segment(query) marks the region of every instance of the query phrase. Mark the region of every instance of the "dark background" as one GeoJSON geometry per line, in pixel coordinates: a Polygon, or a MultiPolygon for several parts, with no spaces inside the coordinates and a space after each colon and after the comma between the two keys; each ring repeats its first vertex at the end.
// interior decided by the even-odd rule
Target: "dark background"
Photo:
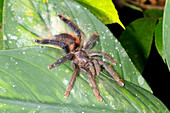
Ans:
{"type": "MultiPolygon", "coordinates": [[[[164,63],[155,46],[154,40],[153,39],[152,49],[151,47],[151,52],[148,59],[143,72],[142,74],[145,79],[146,80],[153,91],[153,94],[159,99],[170,109],[170,100],[169,87],[170,79],[168,79],[170,75],[170,73],[166,64],[164,63]]],[[[114,3],[116,8],[118,11],[119,17],[125,27],[126,26],[135,20],[139,18],[143,17],[143,13],[139,11],[134,10],[126,7],[120,7],[118,4],[114,3]]],[[[123,31],[123,30],[120,25],[116,24],[109,24],[108,27],[114,35],[115,36],[119,39],[119,37],[123,31]]]]}

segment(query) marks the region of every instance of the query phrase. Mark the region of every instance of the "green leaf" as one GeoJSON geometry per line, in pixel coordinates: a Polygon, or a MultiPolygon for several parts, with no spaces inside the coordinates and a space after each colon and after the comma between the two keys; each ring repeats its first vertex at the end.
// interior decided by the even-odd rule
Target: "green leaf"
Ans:
{"type": "Polygon", "coordinates": [[[158,9],[148,9],[150,10],[145,10],[144,13],[144,17],[155,19],[163,18],[162,17],[163,15],[163,11],[158,9]]]}
{"type": "Polygon", "coordinates": [[[168,0],[166,0],[165,9],[164,9],[163,24],[163,43],[165,54],[166,61],[169,69],[170,71],[170,37],[169,39],[170,33],[170,26],[169,28],[170,24],[170,14],[169,13],[170,9],[169,5],[170,7],[170,1],[168,0]]]}
{"type": "Polygon", "coordinates": [[[131,23],[127,26],[127,30],[123,31],[123,32],[120,37],[119,40],[123,46],[134,63],[138,70],[142,73],[143,70],[146,62],[150,53],[153,37],[154,32],[157,20],[159,18],[162,16],[162,11],[160,10],[146,10],[144,13],[144,17],[136,20],[131,23]]]}
{"type": "Polygon", "coordinates": [[[163,23],[162,25],[163,21],[163,19],[161,19],[157,25],[155,31],[155,44],[158,51],[158,52],[161,56],[165,63],[165,54],[163,46],[163,40],[162,35],[162,31],[163,25],[162,27],[163,23]]]}
{"type": "Polygon", "coordinates": [[[0,0],[0,51],[3,47],[2,46],[2,20],[3,8],[3,0],[0,0]]]}
{"type": "Polygon", "coordinates": [[[3,1],[5,0],[0,0],[0,27],[2,24],[2,20],[3,8],[3,1]]]}
{"type": "Polygon", "coordinates": [[[168,112],[168,109],[157,99],[149,92],[140,87],[126,81],[124,87],[119,86],[114,80],[106,74],[103,73],[96,77],[99,89],[103,99],[103,102],[99,102],[95,97],[92,90],[90,87],[87,75],[81,74],[78,77],[73,89],[70,94],[69,98],[65,99],[63,95],[67,86],[73,70],[72,70],[70,62],[65,63],[56,68],[52,70],[48,70],[46,66],[53,62],[54,62],[55,58],[49,55],[55,55],[56,59],[62,57],[63,51],[58,49],[34,47],[30,47],[30,48],[3,50],[0,51],[0,57],[1,61],[0,70],[0,111],[13,112],[76,112],[96,112],[94,113],[103,112],[141,112],[168,112]]]}
{"type": "Polygon", "coordinates": [[[100,0],[100,2],[97,0],[74,0],[78,2],[82,5],[87,8],[96,16],[103,22],[106,24],[108,24],[117,23],[121,25],[121,27],[125,29],[125,28],[121,21],[120,21],[118,13],[113,3],[112,4],[112,0],[100,0]]]}
{"type": "Polygon", "coordinates": [[[0,33],[0,51],[3,47],[2,48],[3,43],[2,41],[4,40],[2,39],[3,37],[1,30],[0,33]]]}
{"type": "Polygon", "coordinates": [[[50,7],[50,9],[47,13],[47,4],[41,3],[40,1],[39,5],[34,5],[37,3],[35,2],[28,1],[27,3],[27,7],[26,8],[25,4],[26,3],[20,2],[11,1],[6,3],[10,6],[7,6],[8,10],[5,10],[5,14],[8,14],[3,18],[5,18],[4,30],[4,36],[6,40],[4,40],[5,48],[3,49],[21,48],[25,47],[29,47],[37,45],[33,40],[40,37],[42,38],[46,38],[50,36],[52,37],[56,34],[68,32],[73,32],[70,27],[63,22],[57,17],[57,13],[60,13],[71,19],[82,29],[86,36],[86,42],[94,32],[98,32],[100,36],[99,44],[97,44],[93,50],[94,51],[99,51],[109,53],[117,62],[118,67],[116,67],[121,76],[122,76],[128,81],[147,89],[147,90],[151,91],[148,85],[144,81],[143,84],[142,84],[138,82],[138,77],[142,77],[141,76],[138,72],[121,46],[118,41],[111,33],[105,25],[103,24],[97,19],[86,9],[81,6],[77,3],[72,1],[62,2],[64,1],[59,1],[56,3],[52,1],[51,0],[49,4],[48,2],[48,7],[50,7]],[[8,16],[10,11],[13,20],[9,20],[7,21],[6,19],[10,19],[8,16]],[[14,3],[12,2],[16,2],[16,5],[11,5],[14,3]],[[67,10],[62,10],[68,6],[67,10]],[[136,77],[135,78],[131,75],[136,75],[136,77]],[[109,48],[108,47],[109,45],[113,47],[109,48]],[[57,5],[54,8],[53,5],[57,5]],[[19,10],[22,9],[25,8],[25,10],[19,10]],[[11,22],[13,26],[9,26],[11,25],[11,22]],[[130,71],[125,71],[128,69],[130,71]],[[79,9],[76,8],[79,7],[79,9]],[[131,67],[131,69],[128,68],[131,67]],[[82,18],[79,17],[84,17],[82,18]]]}
{"type": "Polygon", "coordinates": [[[132,63],[124,50],[116,38],[111,33],[106,26],[86,9],[73,0],[51,0],[45,3],[41,1],[25,0],[24,2],[17,0],[6,0],[5,2],[3,30],[4,36],[4,50],[0,50],[0,112],[36,112],[34,111],[42,112],[160,112],[158,111],[167,112],[169,110],[163,105],[164,104],[151,94],[151,89],[132,63]],[[42,48],[32,41],[36,38],[45,38],[64,32],[73,32],[70,28],[57,17],[57,13],[60,13],[73,20],[87,36],[86,42],[94,32],[98,32],[100,37],[94,48],[90,51],[101,51],[110,54],[116,61],[118,65],[113,68],[124,81],[125,85],[124,87],[119,86],[108,73],[104,69],[99,76],[96,76],[96,81],[98,85],[103,102],[99,102],[96,98],[89,83],[88,77],[85,73],[80,73],[72,90],[69,97],[65,100],[64,93],[73,72],[72,66],[70,62],[67,62],[52,70],[48,70],[47,66],[51,64],[64,55],[64,51],[56,48],[44,47],[42,48]]]}
{"type": "Polygon", "coordinates": [[[126,49],[126,51],[132,60],[139,71],[142,72],[143,70],[148,57],[149,56],[152,43],[154,30],[156,22],[157,21],[149,18],[141,18],[139,19],[138,19],[128,25],[126,31],[123,32],[120,37],[119,40],[124,48],[126,49]]]}
{"type": "Polygon", "coordinates": [[[135,10],[142,12],[143,12],[142,8],[136,6],[129,3],[128,3],[121,1],[121,5],[122,3],[123,5],[132,9],[135,10]]]}

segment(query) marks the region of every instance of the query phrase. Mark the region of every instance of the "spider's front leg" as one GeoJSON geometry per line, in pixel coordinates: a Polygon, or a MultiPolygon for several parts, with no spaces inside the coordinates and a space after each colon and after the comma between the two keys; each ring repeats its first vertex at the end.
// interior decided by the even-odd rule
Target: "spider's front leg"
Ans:
{"type": "Polygon", "coordinates": [[[114,72],[112,68],[110,67],[112,66],[110,66],[105,62],[98,59],[97,59],[99,63],[99,64],[103,65],[106,70],[110,73],[110,75],[114,76],[113,77],[120,86],[124,86],[124,83],[122,82],[122,78],[121,80],[117,75],[116,72],[114,72]]]}
{"type": "Polygon", "coordinates": [[[66,91],[64,97],[67,98],[68,97],[71,90],[75,82],[78,72],[79,69],[77,65],[75,64],[73,64],[74,71],[71,79],[67,88],[66,87],[66,91]]]}
{"type": "Polygon", "coordinates": [[[73,56],[73,54],[67,54],[67,55],[61,58],[56,62],[52,64],[49,66],[48,65],[48,69],[51,69],[58,66],[62,63],[68,60],[71,60],[73,56]]]}
{"type": "Polygon", "coordinates": [[[80,48],[81,48],[84,42],[85,38],[85,37],[84,33],[80,30],[78,26],[69,19],[65,18],[64,16],[59,13],[57,14],[60,19],[65,23],[69,25],[77,35],[78,39],[79,37],[78,41],[79,39],[80,48]]]}
{"type": "Polygon", "coordinates": [[[101,96],[98,89],[97,84],[96,85],[95,78],[94,80],[92,74],[88,69],[84,68],[81,67],[80,70],[87,74],[88,74],[89,79],[93,89],[93,91],[97,99],[101,102],[102,100],[101,96]]]}
{"type": "Polygon", "coordinates": [[[69,47],[70,46],[63,41],[52,40],[54,39],[50,40],[52,39],[36,39],[33,41],[39,44],[45,44],[56,45],[60,47],[65,50],[66,53],[69,53],[70,52],[69,47]]]}
{"type": "Polygon", "coordinates": [[[95,33],[91,36],[89,40],[83,48],[83,49],[87,50],[91,49],[93,43],[97,40],[99,36],[97,32],[95,33]]]}

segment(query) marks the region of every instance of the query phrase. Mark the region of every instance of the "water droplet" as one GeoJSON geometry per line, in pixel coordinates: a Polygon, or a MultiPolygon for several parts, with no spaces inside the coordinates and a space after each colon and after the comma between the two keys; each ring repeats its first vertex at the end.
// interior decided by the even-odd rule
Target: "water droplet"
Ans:
{"type": "Polygon", "coordinates": [[[15,61],[14,58],[11,57],[11,61],[15,61]]]}
{"type": "Polygon", "coordinates": [[[63,82],[64,85],[68,85],[68,80],[64,79],[63,82]]]}
{"type": "Polygon", "coordinates": [[[25,54],[25,52],[22,53],[25,54]]]}
{"type": "Polygon", "coordinates": [[[18,64],[18,62],[15,62],[15,64],[18,64]]]}
{"type": "Polygon", "coordinates": [[[68,69],[64,71],[67,73],[70,71],[68,69]]]}
{"type": "Polygon", "coordinates": [[[7,34],[8,37],[12,36],[10,35],[12,34],[7,34]]]}
{"type": "Polygon", "coordinates": [[[12,85],[12,87],[15,87],[17,85],[12,85]]]}
{"type": "Polygon", "coordinates": [[[138,82],[141,86],[142,84],[143,86],[144,80],[142,76],[139,76],[138,78],[138,82]]]}
{"type": "Polygon", "coordinates": [[[78,9],[81,7],[78,5],[75,7],[78,9]]]}
{"type": "Polygon", "coordinates": [[[41,106],[38,106],[38,110],[40,107],[41,106]]]}
{"type": "Polygon", "coordinates": [[[10,63],[5,63],[5,68],[7,68],[8,70],[9,64],[10,63]]]}
{"type": "Polygon", "coordinates": [[[69,92],[74,93],[76,91],[73,89],[69,92]]]}
{"type": "Polygon", "coordinates": [[[10,44],[13,42],[9,41],[10,44]]]}
{"type": "Polygon", "coordinates": [[[10,35],[9,38],[13,40],[17,40],[18,38],[19,37],[15,36],[10,35]]]}
{"type": "MultiPolygon", "coordinates": [[[[1,86],[0,87],[0,94],[2,94],[2,95],[6,93],[6,89],[1,86]]],[[[6,105],[5,103],[4,105],[6,105]]]]}
{"type": "Polygon", "coordinates": [[[3,40],[7,40],[7,38],[4,34],[3,36],[3,40]]]}

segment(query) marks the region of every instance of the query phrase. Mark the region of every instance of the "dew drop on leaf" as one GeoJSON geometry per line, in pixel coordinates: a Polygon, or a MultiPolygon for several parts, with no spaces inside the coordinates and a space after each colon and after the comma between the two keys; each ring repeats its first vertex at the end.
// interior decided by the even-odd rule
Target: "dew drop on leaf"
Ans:
{"type": "Polygon", "coordinates": [[[144,80],[140,75],[138,78],[138,82],[141,86],[142,84],[143,86],[144,80]]]}

